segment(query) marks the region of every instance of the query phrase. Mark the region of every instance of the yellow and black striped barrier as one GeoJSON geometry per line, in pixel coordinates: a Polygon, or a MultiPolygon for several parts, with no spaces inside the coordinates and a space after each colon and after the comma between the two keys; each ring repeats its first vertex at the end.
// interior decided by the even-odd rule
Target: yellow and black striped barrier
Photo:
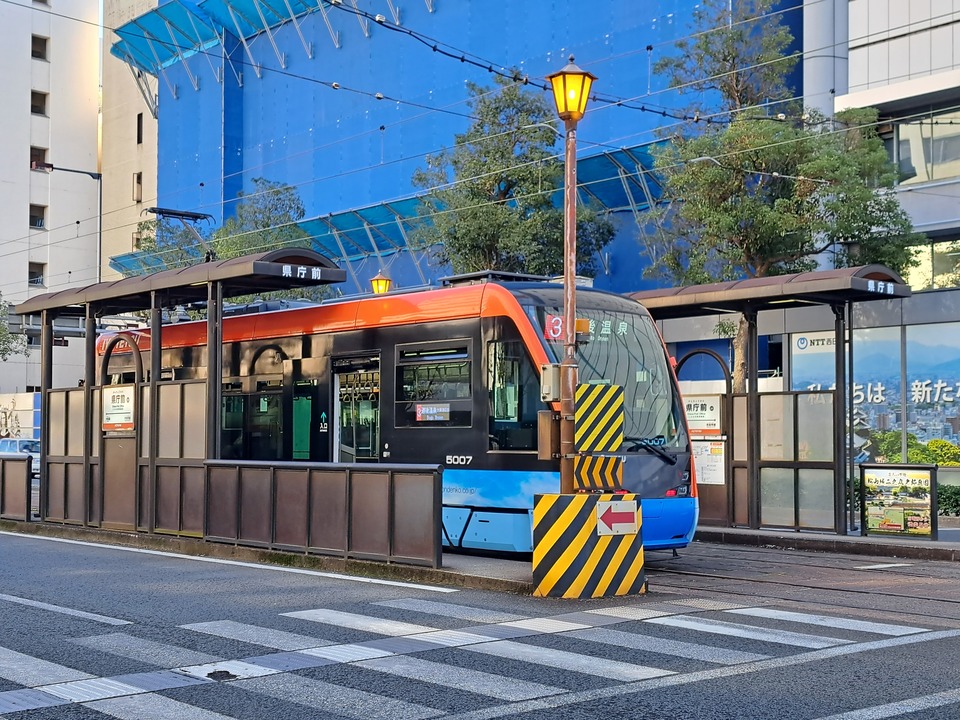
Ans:
{"type": "Polygon", "coordinates": [[[578,384],[575,391],[574,436],[574,446],[577,452],[594,453],[619,451],[624,437],[624,394],[622,386],[609,384],[578,384]]]}
{"type": "Polygon", "coordinates": [[[577,454],[573,459],[573,489],[577,491],[614,491],[622,488],[622,459],[608,454],[620,451],[624,438],[624,392],[621,386],[609,384],[578,384],[575,393],[574,431],[574,449],[577,454]]]}
{"type": "Polygon", "coordinates": [[[579,493],[535,495],[533,522],[533,569],[534,595],[540,597],[577,598],[595,598],[639,594],[647,592],[641,531],[641,511],[639,495],[631,494],[611,494],[579,493]]]}

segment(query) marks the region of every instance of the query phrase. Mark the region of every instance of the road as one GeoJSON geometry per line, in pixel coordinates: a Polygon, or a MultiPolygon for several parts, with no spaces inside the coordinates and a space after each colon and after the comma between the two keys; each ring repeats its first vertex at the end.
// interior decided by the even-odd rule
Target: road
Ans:
{"type": "Polygon", "coordinates": [[[941,720],[960,717],[960,563],[901,563],[883,559],[697,544],[676,557],[648,554],[649,594],[640,597],[585,601],[546,600],[517,595],[410,584],[0,533],[0,717],[19,720],[119,718],[196,720],[494,718],[617,718],[725,720],[864,720],[889,716],[941,720]]]}

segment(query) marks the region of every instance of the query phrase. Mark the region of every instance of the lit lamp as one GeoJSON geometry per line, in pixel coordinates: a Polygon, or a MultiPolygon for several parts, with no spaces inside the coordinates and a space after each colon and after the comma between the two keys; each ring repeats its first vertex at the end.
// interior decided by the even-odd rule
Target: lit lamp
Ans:
{"type": "Polygon", "coordinates": [[[561,364],[560,401],[560,492],[566,494],[574,491],[574,475],[575,429],[574,425],[575,403],[575,392],[578,379],[576,332],[576,300],[575,296],[576,254],[576,125],[584,115],[592,84],[596,77],[575,65],[572,54],[568,64],[558,72],[547,76],[551,84],[558,114],[565,124],[564,224],[563,309],[564,353],[561,364]]]}
{"type": "Polygon", "coordinates": [[[370,281],[373,293],[376,294],[386,294],[390,289],[393,281],[380,270],[370,281]]]}

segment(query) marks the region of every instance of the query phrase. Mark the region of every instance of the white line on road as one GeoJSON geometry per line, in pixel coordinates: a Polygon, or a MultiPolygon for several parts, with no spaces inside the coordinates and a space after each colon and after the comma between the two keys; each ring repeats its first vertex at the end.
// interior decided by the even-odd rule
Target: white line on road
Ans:
{"type": "Polygon", "coordinates": [[[166,718],[180,720],[233,720],[230,717],[174,700],[165,696],[153,694],[142,694],[86,703],[86,706],[106,715],[123,720],[140,720],[144,718],[166,718]]]}
{"type": "Polygon", "coordinates": [[[81,671],[37,658],[6,648],[0,647],[0,677],[28,687],[35,687],[48,684],[67,682],[93,678],[94,676],[81,671]]]}
{"type": "Polygon", "coordinates": [[[559,696],[539,698],[521,702],[448,715],[445,720],[489,720],[526,713],[574,706],[611,698],[615,698],[702,682],[819,662],[839,657],[861,653],[868,653],[920,643],[960,637],[960,630],[948,630],[839,646],[743,664],[720,667],[702,671],[674,675],[590,690],[570,692],[559,696]]]}
{"type": "Polygon", "coordinates": [[[844,644],[851,641],[842,639],[811,635],[782,630],[767,629],[743,624],[679,615],[666,617],[649,619],[644,622],[694,630],[698,632],[725,635],[779,644],[818,649],[844,644]]]}
{"type": "Polygon", "coordinates": [[[911,563],[885,563],[883,564],[878,564],[859,566],[853,567],[853,569],[862,570],[875,570],[902,567],[908,567],[912,565],[911,563]]]}
{"type": "Polygon", "coordinates": [[[812,625],[895,636],[907,635],[926,632],[925,628],[864,621],[824,615],[818,615],[799,613],[759,607],[727,610],[728,613],[755,617],[759,617],[812,625]]]}
{"type": "Polygon", "coordinates": [[[291,633],[284,631],[241,623],[229,620],[180,625],[181,628],[218,637],[259,645],[278,650],[293,651],[307,648],[333,644],[332,641],[291,633]]]}
{"type": "Polygon", "coordinates": [[[14,532],[0,531],[0,535],[62,543],[172,558],[256,569],[297,574],[363,583],[409,588],[441,593],[450,593],[459,592],[458,589],[355,576],[297,568],[293,568],[207,557],[195,556],[177,553],[90,542],[23,534],[14,532]]]}
{"type": "Polygon", "coordinates": [[[58,613],[86,619],[101,623],[112,625],[122,625],[131,624],[130,621],[122,620],[106,616],[28,599],[4,594],[0,594],[0,601],[4,601],[58,613]]]}
{"type": "Polygon", "coordinates": [[[948,705],[960,702],[960,689],[952,690],[925,696],[913,698],[901,701],[820,718],[816,720],[879,720],[896,717],[907,714],[948,705]]]}
{"type": "Polygon", "coordinates": [[[433,632],[437,628],[346,612],[322,608],[320,609],[282,613],[282,616],[295,618],[388,636],[401,636],[433,632]]]}

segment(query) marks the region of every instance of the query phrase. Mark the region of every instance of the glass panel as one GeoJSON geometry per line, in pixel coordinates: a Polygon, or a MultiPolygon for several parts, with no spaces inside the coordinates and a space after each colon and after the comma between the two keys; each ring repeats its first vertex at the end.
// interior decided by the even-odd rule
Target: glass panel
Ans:
{"type": "Polygon", "coordinates": [[[794,419],[793,414],[794,396],[774,394],[760,396],[760,459],[765,460],[777,460],[790,461],[795,460],[794,437],[794,419]]]}
{"type": "Polygon", "coordinates": [[[402,365],[397,368],[396,413],[396,427],[449,427],[454,426],[469,427],[472,423],[471,361],[462,360],[454,362],[427,363],[402,365]]]}
{"type": "Polygon", "coordinates": [[[801,527],[826,529],[834,527],[834,475],[832,470],[798,469],[799,510],[799,523],[801,527]]]}
{"type": "Polygon", "coordinates": [[[491,450],[536,450],[537,434],[537,412],[542,406],[539,397],[539,381],[532,364],[520,342],[493,342],[488,346],[487,369],[490,401],[489,446],[491,450]]]}
{"type": "Polygon", "coordinates": [[[801,462],[830,462],[834,460],[834,416],[833,395],[829,393],[812,393],[797,395],[797,423],[798,443],[797,460],[801,462]]]}
{"type": "Polygon", "coordinates": [[[279,394],[255,394],[250,397],[249,414],[248,459],[257,460],[273,460],[280,459],[282,455],[282,435],[281,398],[279,394]]]}
{"type": "Polygon", "coordinates": [[[733,460],[744,463],[747,459],[747,442],[748,428],[746,406],[747,408],[746,397],[742,396],[737,396],[733,398],[733,460]]]}
{"type": "Polygon", "coordinates": [[[183,387],[183,458],[204,458],[206,454],[206,418],[207,392],[205,383],[187,383],[183,387]]]}
{"type": "Polygon", "coordinates": [[[223,395],[221,402],[221,458],[226,459],[241,459],[245,457],[243,444],[244,440],[244,420],[246,400],[246,396],[238,395],[223,395]]]}
{"type": "Polygon", "coordinates": [[[789,468],[760,468],[760,521],[762,525],[795,526],[794,488],[794,470],[789,468]]]}

